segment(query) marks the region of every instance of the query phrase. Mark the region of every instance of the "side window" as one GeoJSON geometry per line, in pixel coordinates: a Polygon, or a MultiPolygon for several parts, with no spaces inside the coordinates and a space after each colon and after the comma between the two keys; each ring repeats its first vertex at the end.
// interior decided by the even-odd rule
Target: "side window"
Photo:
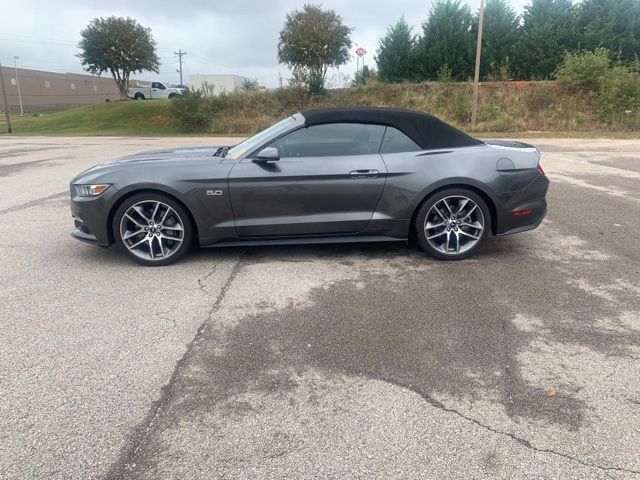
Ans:
{"type": "Polygon", "coordinates": [[[405,152],[413,152],[423,150],[417,144],[401,131],[393,127],[387,127],[383,142],[380,151],[383,154],[387,154],[405,152]]]}
{"type": "Polygon", "coordinates": [[[296,130],[273,142],[270,146],[277,148],[281,158],[294,157],[314,157],[360,155],[377,154],[384,131],[384,126],[369,124],[343,123],[333,123],[312,126],[296,130]]]}
{"type": "Polygon", "coordinates": [[[151,87],[157,89],[161,88],[160,87],[160,84],[157,82],[152,82],[151,87]]]}

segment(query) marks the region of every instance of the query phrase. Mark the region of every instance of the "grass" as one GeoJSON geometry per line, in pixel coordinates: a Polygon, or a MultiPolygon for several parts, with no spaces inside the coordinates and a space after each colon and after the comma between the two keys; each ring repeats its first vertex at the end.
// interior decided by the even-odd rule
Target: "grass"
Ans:
{"type": "MultiPolygon", "coordinates": [[[[472,134],[482,137],[579,137],[640,138],[640,114],[618,116],[615,120],[601,118],[593,107],[588,96],[571,93],[554,81],[540,82],[500,82],[483,84],[480,89],[477,125],[472,130],[470,122],[472,85],[468,83],[375,84],[329,91],[326,95],[313,97],[298,89],[281,89],[265,92],[248,92],[223,95],[209,99],[215,112],[209,128],[199,134],[236,135],[250,135],[297,111],[312,108],[367,105],[405,108],[428,112],[472,134]]],[[[171,117],[169,100],[147,100],[106,103],[34,116],[14,117],[14,133],[19,134],[42,135],[112,135],[116,136],[173,135],[184,135],[176,121],[171,117]]]]}
{"type": "MultiPolygon", "coordinates": [[[[169,100],[149,100],[147,101],[132,101],[114,102],[92,105],[61,111],[43,113],[38,116],[29,115],[21,116],[12,116],[12,122],[14,133],[18,134],[41,135],[88,135],[121,136],[174,135],[179,133],[175,124],[169,113],[169,100]]],[[[0,124],[1,131],[6,133],[6,122],[3,115],[0,124]]]]}

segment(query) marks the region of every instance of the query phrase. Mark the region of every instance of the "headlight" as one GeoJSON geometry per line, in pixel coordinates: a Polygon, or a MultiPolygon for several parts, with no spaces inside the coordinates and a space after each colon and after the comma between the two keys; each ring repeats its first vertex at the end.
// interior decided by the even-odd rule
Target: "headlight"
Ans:
{"type": "Polygon", "coordinates": [[[90,185],[81,185],[75,184],[77,194],[82,197],[94,197],[99,195],[109,188],[110,185],[106,184],[90,185]]]}

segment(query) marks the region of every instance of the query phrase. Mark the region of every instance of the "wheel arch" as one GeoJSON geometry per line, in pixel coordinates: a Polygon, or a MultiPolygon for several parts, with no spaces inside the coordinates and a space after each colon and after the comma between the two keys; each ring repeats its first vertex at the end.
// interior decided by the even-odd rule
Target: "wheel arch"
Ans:
{"type": "Polygon", "coordinates": [[[107,232],[109,244],[112,245],[115,241],[115,235],[113,231],[113,223],[115,214],[122,204],[129,198],[135,195],[142,193],[160,194],[168,197],[180,205],[186,212],[191,222],[196,240],[199,238],[198,226],[192,213],[191,210],[176,194],[161,188],[154,186],[140,186],[142,187],[129,189],[121,195],[113,204],[107,217],[107,232]]]}
{"type": "Polygon", "coordinates": [[[472,183],[464,180],[462,181],[456,181],[452,183],[447,183],[431,188],[427,192],[422,194],[420,199],[416,204],[414,208],[410,222],[410,234],[415,235],[415,220],[422,205],[429,200],[432,196],[437,194],[442,191],[455,188],[466,189],[480,196],[485,202],[489,210],[491,218],[491,230],[493,235],[495,235],[497,230],[497,211],[495,203],[491,196],[483,189],[472,183]]]}

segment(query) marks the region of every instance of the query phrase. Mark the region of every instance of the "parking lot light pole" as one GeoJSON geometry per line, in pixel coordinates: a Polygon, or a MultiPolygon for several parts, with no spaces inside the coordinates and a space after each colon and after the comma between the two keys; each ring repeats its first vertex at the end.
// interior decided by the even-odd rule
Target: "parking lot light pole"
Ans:
{"type": "Polygon", "coordinates": [[[14,66],[16,77],[16,81],[18,93],[20,109],[20,116],[24,115],[23,106],[22,102],[20,86],[19,77],[17,69],[17,59],[19,59],[19,57],[18,56],[14,56],[14,66]]]}
{"type": "Polygon", "coordinates": [[[477,41],[476,50],[475,66],[474,81],[472,103],[472,116],[471,120],[472,126],[475,129],[477,116],[478,93],[479,85],[479,76],[482,40],[483,24],[484,0],[480,0],[480,7],[478,25],[477,41]]]}
{"type": "Polygon", "coordinates": [[[2,72],[2,66],[0,62],[0,86],[2,90],[4,105],[4,109],[7,125],[7,131],[9,134],[13,133],[11,122],[7,97],[6,91],[4,83],[4,78],[2,72]]]}

